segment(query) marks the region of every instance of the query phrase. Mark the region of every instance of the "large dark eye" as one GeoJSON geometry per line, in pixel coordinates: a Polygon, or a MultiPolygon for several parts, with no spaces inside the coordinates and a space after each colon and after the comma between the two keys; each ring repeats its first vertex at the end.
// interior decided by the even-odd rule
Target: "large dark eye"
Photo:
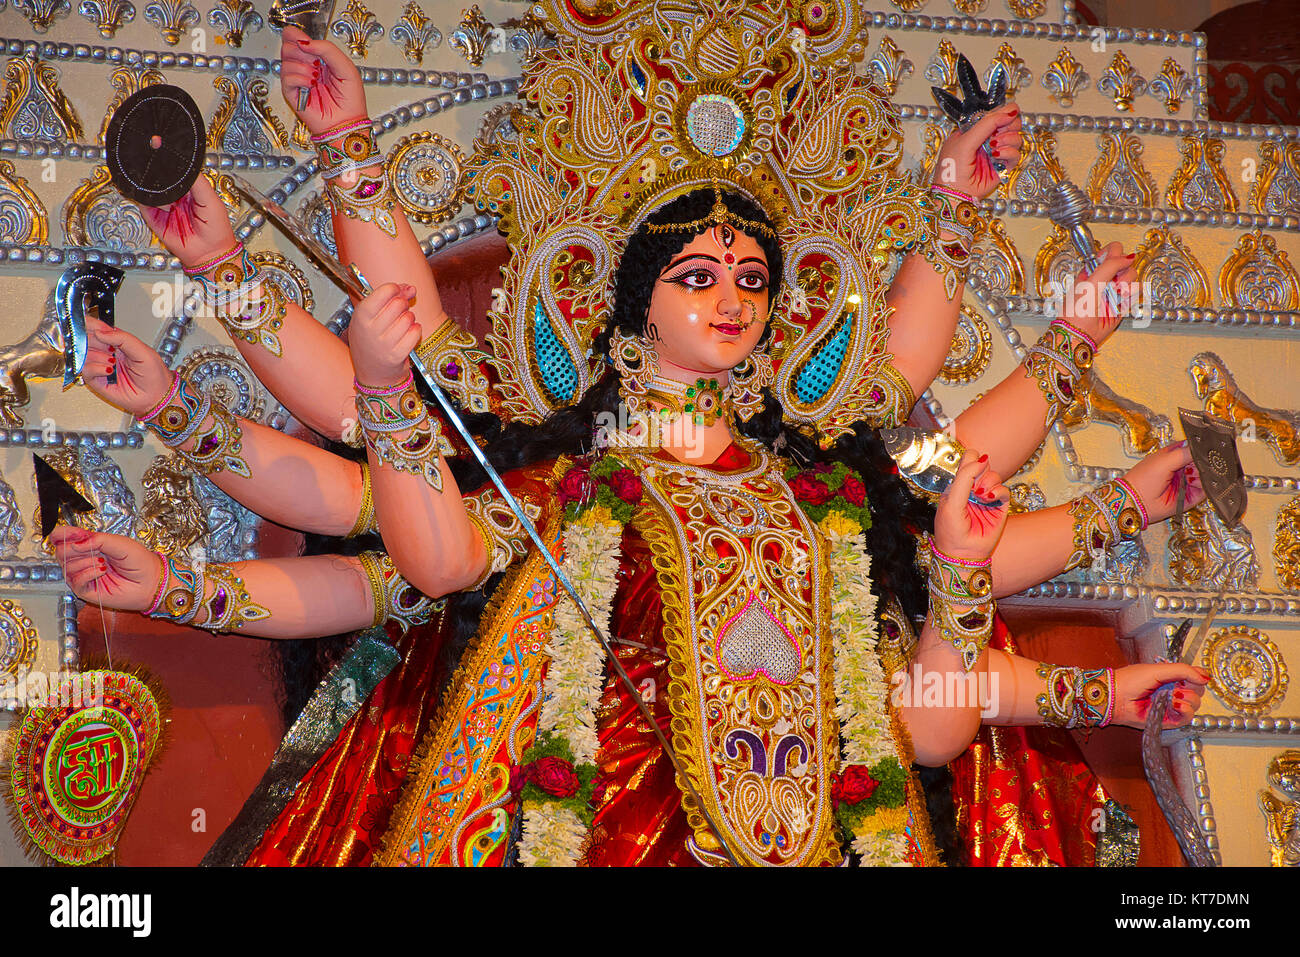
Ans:
{"type": "Polygon", "coordinates": [[[715,280],[714,276],[709,271],[702,269],[697,269],[685,273],[673,280],[693,289],[704,289],[714,284],[715,280]]]}
{"type": "Polygon", "coordinates": [[[762,274],[758,272],[752,272],[743,274],[737,278],[737,285],[741,288],[750,291],[761,291],[768,288],[767,278],[762,274]]]}

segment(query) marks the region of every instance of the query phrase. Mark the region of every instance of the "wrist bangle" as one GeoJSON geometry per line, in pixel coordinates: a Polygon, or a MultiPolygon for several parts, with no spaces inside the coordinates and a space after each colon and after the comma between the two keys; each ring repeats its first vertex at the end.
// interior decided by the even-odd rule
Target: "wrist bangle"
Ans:
{"type": "Polygon", "coordinates": [[[376,387],[364,385],[354,378],[354,387],[358,393],[368,396],[390,396],[402,393],[414,382],[413,372],[408,370],[406,377],[398,384],[387,387],[376,387]]]}
{"type": "Polygon", "coordinates": [[[182,267],[187,274],[194,275],[204,273],[239,254],[245,251],[245,247],[237,239],[233,246],[209,260],[190,266],[182,267]]]}
{"type": "Polygon", "coordinates": [[[1141,516],[1141,530],[1145,530],[1150,526],[1149,517],[1145,506],[1140,497],[1130,484],[1123,478],[1117,478],[1113,481],[1125,489],[1141,516]]]}
{"type": "Polygon", "coordinates": [[[991,556],[981,560],[963,559],[950,556],[940,550],[931,535],[929,539],[929,545],[931,552],[943,562],[968,568],[986,568],[991,566],[991,556]]]}
{"type": "Polygon", "coordinates": [[[964,668],[969,672],[991,639],[994,604],[992,597],[992,579],[988,567],[992,560],[979,563],[949,558],[936,548],[930,536],[929,583],[931,617],[942,638],[960,654],[964,668]],[[969,577],[963,578],[962,571],[970,571],[969,577]]]}
{"type": "Polygon", "coordinates": [[[171,385],[168,391],[162,400],[148,412],[140,416],[137,416],[137,420],[142,424],[148,425],[159,413],[171,403],[175,396],[180,384],[180,378],[178,373],[173,372],[171,385]]]}
{"type": "Polygon", "coordinates": [[[368,116],[353,120],[345,121],[320,133],[311,135],[310,139],[312,143],[318,145],[357,129],[373,126],[372,121],[368,116]]]}
{"type": "Polygon", "coordinates": [[[148,609],[144,613],[145,616],[151,616],[156,613],[163,600],[163,598],[169,579],[169,563],[166,557],[160,553],[154,553],[159,556],[162,572],[156,593],[152,602],[148,609]]]}
{"type": "Polygon", "coordinates": [[[932,183],[929,189],[942,193],[959,200],[974,205],[978,204],[973,196],[958,190],[938,184],[932,183]]]}
{"type": "Polygon", "coordinates": [[[1045,725],[1070,729],[1082,727],[1091,728],[1107,726],[1113,717],[1115,686],[1113,668],[1085,669],[1069,666],[1053,666],[1045,663],[1038,666],[1035,673],[1045,681],[1045,690],[1036,699],[1040,717],[1045,725]]]}

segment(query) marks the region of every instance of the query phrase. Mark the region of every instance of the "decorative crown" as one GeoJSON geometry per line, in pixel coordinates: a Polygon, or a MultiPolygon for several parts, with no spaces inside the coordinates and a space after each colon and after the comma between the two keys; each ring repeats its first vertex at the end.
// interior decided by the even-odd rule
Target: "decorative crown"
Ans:
{"type": "Polygon", "coordinates": [[[854,71],[867,46],[859,8],[852,0],[747,3],[734,0],[660,0],[619,5],[573,0],[542,0],[534,5],[558,40],[530,59],[511,128],[479,138],[469,168],[469,194],[483,210],[497,213],[512,247],[489,333],[505,413],[532,422],[578,398],[601,373],[602,359],[591,354],[592,339],[606,325],[615,269],[630,234],[654,211],[689,191],[712,188],[720,199],[705,221],[651,229],[676,232],[723,221],[753,234],[767,228],[734,215],[720,202],[723,190],[748,196],[767,212],[785,255],[785,283],[772,311],[775,388],[790,421],[833,440],[871,412],[876,374],[887,357],[883,271],[890,255],[934,239],[938,229],[926,192],[899,172],[903,138],[896,111],[870,79],[854,71]]]}

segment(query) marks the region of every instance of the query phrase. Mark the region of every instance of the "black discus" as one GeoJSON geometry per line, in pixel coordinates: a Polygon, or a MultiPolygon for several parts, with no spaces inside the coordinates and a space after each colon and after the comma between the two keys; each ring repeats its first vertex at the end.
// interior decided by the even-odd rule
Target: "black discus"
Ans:
{"type": "Polygon", "coordinates": [[[153,207],[165,206],[178,200],[188,192],[202,169],[206,148],[206,133],[203,119],[193,99],[180,87],[159,84],[147,87],[128,97],[113,113],[106,134],[106,161],[113,183],[126,198],[153,207]]]}

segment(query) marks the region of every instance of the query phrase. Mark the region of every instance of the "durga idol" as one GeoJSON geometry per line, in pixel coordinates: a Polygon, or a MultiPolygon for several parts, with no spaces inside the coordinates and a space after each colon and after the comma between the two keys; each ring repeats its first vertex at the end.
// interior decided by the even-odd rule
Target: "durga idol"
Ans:
{"type": "Polygon", "coordinates": [[[53,537],[71,589],[85,600],[216,630],[285,639],[387,625],[398,662],[283,795],[270,795],[237,860],[249,864],[923,865],[939,860],[917,766],[941,766],[963,753],[984,725],[1141,726],[1154,688],[1180,683],[1166,727],[1189,723],[1207,676],[1191,666],[1060,667],[991,647],[996,600],[1078,566],[1172,514],[1178,482],[1190,480],[1189,506],[1203,498],[1186,447],[1170,446],[1068,504],[1013,516],[1005,482],[1037,448],[1119,318],[1091,306],[1101,285],[1133,279],[1132,260],[1114,244],[1020,366],[955,420],[962,456],[948,490],[931,502],[900,478],[877,430],[902,424],[943,363],[954,331],[982,201],[1021,156],[1020,116],[1010,103],[943,141],[934,184],[899,172],[903,138],[896,110],[854,66],[866,43],[856,3],[658,2],[611,6],[542,0],[556,42],[531,58],[512,122],[479,138],[468,172],[470,198],[497,217],[511,247],[484,347],[444,312],[432,272],[391,188],[356,66],[334,45],[285,28],[280,76],[285,97],[317,142],[341,263],[355,264],[374,290],[355,304],[345,344],[265,281],[204,177],[176,205],[144,211],[158,236],[197,280],[251,368],[300,421],[325,437],[364,449],[364,462],[234,417],[128,333],[91,322],[85,386],[138,418],[197,470],[265,519],[320,535],[370,538],[364,552],[196,565],[120,537],[61,527],[53,537]],[[456,402],[537,539],[412,377],[412,349],[456,402]],[[998,689],[987,695],[894,694],[913,675],[937,675],[942,687],[998,689]],[[548,551],[613,649],[609,656],[542,552],[548,551]]]}

